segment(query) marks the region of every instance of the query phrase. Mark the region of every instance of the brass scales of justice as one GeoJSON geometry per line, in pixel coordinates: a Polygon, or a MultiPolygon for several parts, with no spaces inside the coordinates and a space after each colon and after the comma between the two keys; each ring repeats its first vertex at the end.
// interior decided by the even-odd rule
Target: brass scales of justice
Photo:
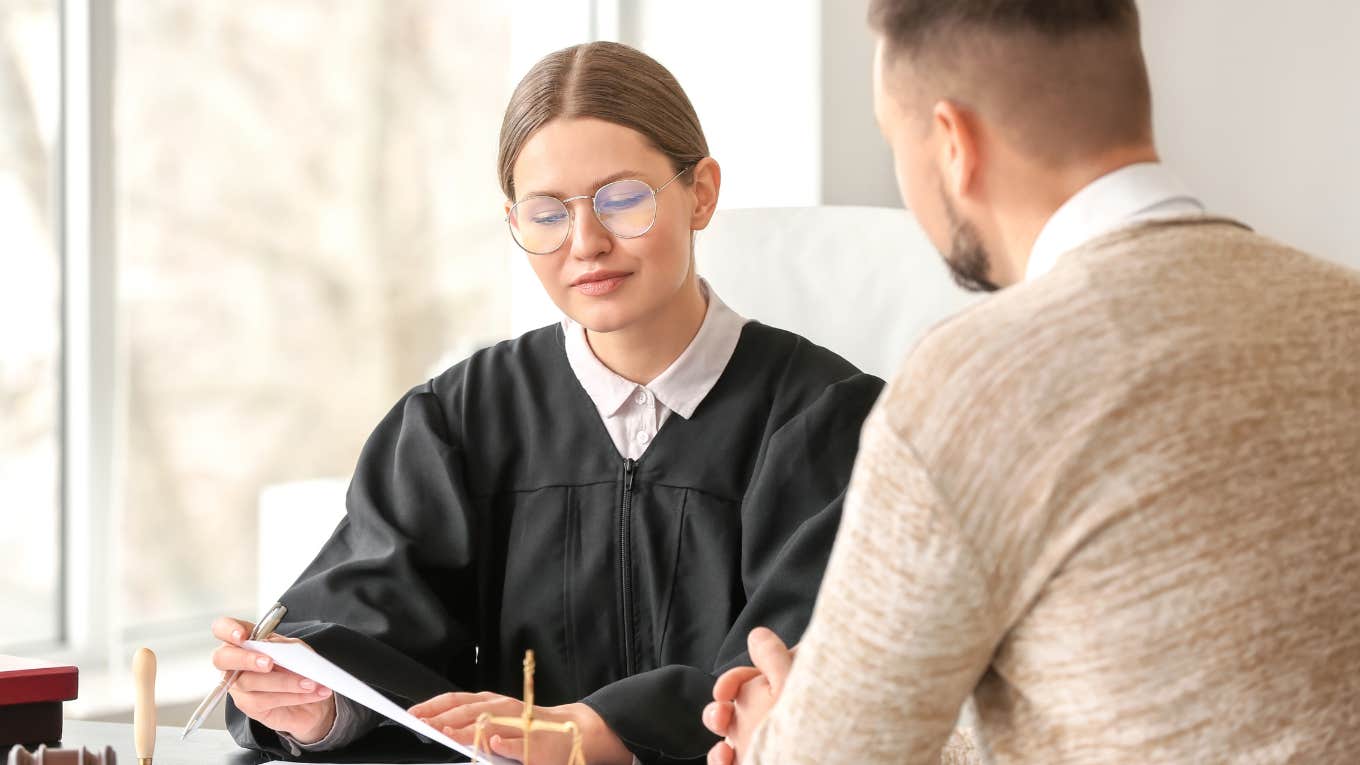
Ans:
{"type": "Polygon", "coordinates": [[[523,711],[520,717],[499,717],[484,713],[477,719],[473,747],[472,765],[482,762],[477,755],[486,749],[486,725],[497,725],[519,729],[524,732],[524,765],[530,765],[530,734],[536,732],[569,733],[572,737],[572,746],[566,765],[587,765],[583,752],[582,734],[575,722],[561,723],[534,719],[534,680],[535,662],[533,650],[526,650],[523,662],[524,688],[523,711]]]}

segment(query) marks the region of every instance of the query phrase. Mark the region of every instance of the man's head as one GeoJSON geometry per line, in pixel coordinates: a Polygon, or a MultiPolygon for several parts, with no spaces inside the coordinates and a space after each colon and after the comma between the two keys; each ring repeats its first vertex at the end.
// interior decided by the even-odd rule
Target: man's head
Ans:
{"type": "Polygon", "coordinates": [[[1095,178],[1132,162],[1154,160],[1150,91],[1140,43],[1138,15],[1134,0],[873,0],[869,20],[878,38],[874,70],[875,112],[893,152],[902,196],[963,286],[989,291],[1021,280],[1031,244],[1045,221],[1068,197],[1095,178]]]}

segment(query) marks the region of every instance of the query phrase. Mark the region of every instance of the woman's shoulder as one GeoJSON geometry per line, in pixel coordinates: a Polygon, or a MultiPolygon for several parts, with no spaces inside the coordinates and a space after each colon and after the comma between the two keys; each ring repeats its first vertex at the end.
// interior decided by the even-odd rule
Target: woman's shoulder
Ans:
{"type": "Polygon", "coordinates": [[[393,408],[397,411],[410,412],[413,407],[429,416],[435,412],[449,430],[464,430],[471,420],[512,412],[529,418],[544,416],[543,408],[568,406],[572,375],[563,347],[563,337],[560,325],[550,325],[477,350],[433,377],[409,389],[393,408]]]}
{"type": "Polygon", "coordinates": [[[829,385],[839,381],[860,377],[879,379],[865,373],[837,353],[800,334],[752,320],[746,324],[733,358],[744,364],[760,366],[776,374],[776,380],[789,384],[829,385]]]}
{"type": "Polygon", "coordinates": [[[838,354],[797,333],[752,321],[744,328],[742,337],[725,374],[726,382],[718,391],[718,398],[735,398],[760,411],[767,422],[778,426],[796,419],[827,417],[848,421],[862,419],[882,391],[884,384],[878,377],[864,372],[838,354]]]}
{"type": "Polygon", "coordinates": [[[431,379],[428,384],[431,392],[450,392],[485,388],[490,391],[513,390],[517,384],[528,384],[556,375],[561,375],[565,368],[564,335],[560,324],[552,324],[477,350],[431,379]]]}

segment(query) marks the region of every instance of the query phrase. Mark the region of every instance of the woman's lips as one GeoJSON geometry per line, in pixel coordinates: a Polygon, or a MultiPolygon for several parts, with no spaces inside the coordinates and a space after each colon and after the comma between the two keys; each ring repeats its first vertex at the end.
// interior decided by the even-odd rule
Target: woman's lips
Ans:
{"type": "Polygon", "coordinates": [[[584,295],[594,297],[606,295],[617,289],[630,274],[615,272],[588,274],[579,278],[573,283],[573,287],[584,295]]]}

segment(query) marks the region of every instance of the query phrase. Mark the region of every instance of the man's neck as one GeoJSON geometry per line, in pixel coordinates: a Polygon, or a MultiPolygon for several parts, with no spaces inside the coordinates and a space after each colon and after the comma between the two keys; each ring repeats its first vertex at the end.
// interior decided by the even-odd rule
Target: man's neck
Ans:
{"type": "Polygon", "coordinates": [[[671,302],[656,312],[622,329],[612,332],[585,331],[587,342],[599,361],[621,377],[641,385],[647,385],[668,368],[685,351],[701,328],[707,311],[707,302],[692,270],[690,276],[671,302]]]}
{"type": "Polygon", "coordinates": [[[1007,221],[1000,221],[1003,241],[997,255],[999,262],[994,268],[994,276],[999,277],[1002,285],[1011,285],[1023,280],[1036,239],[1057,210],[1080,191],[1098,179],[1130,165],[1160,161],[1153,145],[1140,145],[1117,149],[1083,162],[1035,173],[1035,178],[1044,178],[1024,199],[1029,203],[1017,208],[1017,213],[1007,221]]]}

